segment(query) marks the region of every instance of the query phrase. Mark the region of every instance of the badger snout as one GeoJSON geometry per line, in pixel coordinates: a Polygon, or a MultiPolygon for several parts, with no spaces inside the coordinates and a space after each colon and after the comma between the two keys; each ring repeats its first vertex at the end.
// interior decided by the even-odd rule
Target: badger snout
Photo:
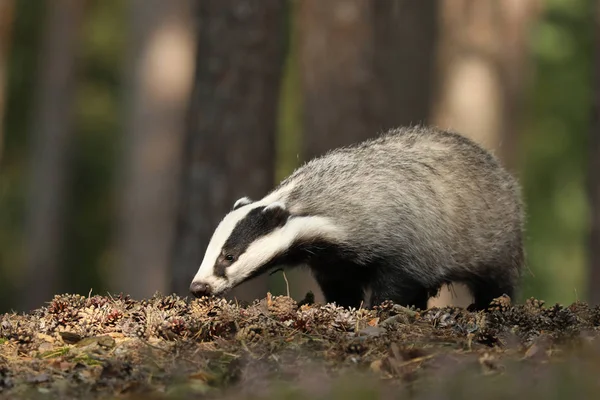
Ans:
{"type": "Polygon", "coordinates": [[[206,283],[200,282],[192,282],[190,286],[190,291],[194,296],[198,298],[211,295],[212,291],[212,289],[210,285],[206,283]]]}

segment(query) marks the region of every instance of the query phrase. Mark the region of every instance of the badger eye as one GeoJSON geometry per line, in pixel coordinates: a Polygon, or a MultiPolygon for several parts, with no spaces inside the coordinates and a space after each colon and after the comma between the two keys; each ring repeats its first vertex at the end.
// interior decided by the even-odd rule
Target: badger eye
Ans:
{"type": "Polygon", "coordinates": [[[234,256],[230,254],[226,254],[228,255],[225,255],[225,260],[230,262],[234,261],[234,256]]]}

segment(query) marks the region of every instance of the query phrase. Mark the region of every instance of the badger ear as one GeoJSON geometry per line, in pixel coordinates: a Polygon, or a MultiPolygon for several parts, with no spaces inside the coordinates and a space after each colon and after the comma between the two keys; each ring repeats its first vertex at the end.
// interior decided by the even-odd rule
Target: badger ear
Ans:
{"type": "Polygon", "coordinates": [[[235,202],[232,209],[235,210],[241,207],[252,203],[254,201],[247,197],[242,197],[235,202]]]}
{"type": "Polygon", "coordinates": [[[285,206],[282,202],[278,201],[276,201],[266,206],[263,210],[263,212],[269,212],[267,211],[278,209],[282,211],[286,211],[286,207],[285,206]]]}
{"type": "Polygon", "coordinates": [[[271,218],[278,221],[281,224],[285,223],[290,214],[282,202],[277,201],[268,205],[264,208],[262,212],[267,215],[271,218]]]}

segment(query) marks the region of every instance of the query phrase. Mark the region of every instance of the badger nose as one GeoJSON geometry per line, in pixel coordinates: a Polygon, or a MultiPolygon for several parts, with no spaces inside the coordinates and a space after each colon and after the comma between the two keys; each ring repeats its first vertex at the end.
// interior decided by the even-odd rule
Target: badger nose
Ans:
{"type": "Polygon", "coordinates": [[[207,283],[197,282],[193,282],[190,286],[190,292],[196,297],[198,297],[207,296],[211,294],[211,287],[207,283]]]}

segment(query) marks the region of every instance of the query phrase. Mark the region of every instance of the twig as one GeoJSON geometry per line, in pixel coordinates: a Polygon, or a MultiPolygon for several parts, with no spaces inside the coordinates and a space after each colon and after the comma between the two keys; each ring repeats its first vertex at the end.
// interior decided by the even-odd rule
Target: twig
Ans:
{"type": "Polygon", "coordinates": [[[284,269],[280,267],[275,269],[270,272],[269,271],[269,275],[272,275],[276,273],[277,272],[281,271],[284,279],[286,283],[287,297],[290,297],[289,283],[286,276],[284,269]]]}
{"type": "Polygon", "coordinates": [[[436,354],[431,354],[429,355],[423,356],[414,358],[397,365],[395,366],[398,368],[400,368],[411,364],[416,363],[430,359],[434,357],[435,355],[436,354]]]}
{"type": "Polygon", "coordinates": [[[289,283],[285,273],[286,272],[282,270],[282,274],[286,284],[287,297],[290,297],[290,294],[289,283]]]}

